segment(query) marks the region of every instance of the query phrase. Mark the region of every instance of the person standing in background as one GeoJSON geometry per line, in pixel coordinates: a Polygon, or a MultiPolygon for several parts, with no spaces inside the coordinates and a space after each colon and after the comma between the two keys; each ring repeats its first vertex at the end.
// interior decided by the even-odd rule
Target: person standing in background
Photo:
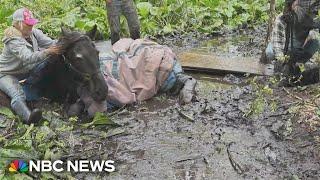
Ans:
{"type": "Polygon", "coordinates": [[[130,33],[130,37],[133,39],[139,39],[140,37],[140,25],[135,5],[133,1],[134,0],[106,0],[106,6],[108,19],[108,23],[110,28],[111,34],[111,43],[112,45],[117,42],[120,38],[120,16],[122,13],[125,17],[127,21],[130,33]]]}

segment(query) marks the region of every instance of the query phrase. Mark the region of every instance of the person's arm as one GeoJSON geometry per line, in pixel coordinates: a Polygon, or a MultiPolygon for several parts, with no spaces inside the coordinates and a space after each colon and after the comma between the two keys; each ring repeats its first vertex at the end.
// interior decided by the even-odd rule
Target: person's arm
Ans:
{"type": "Polygon", "coordinates": [[[23,62],[23,66],[26,66],[40,62],[42,62],[48,55],[49,54],[45,51],[37,51],[33,52],[30,48],[27,47],[26,42],[25,42],[21,39],[16,39],[12,40],[7,44],[12,54],[14,55],[23,62]]]}
{"type": "Polygon", "coordinates": [[[53,45],[51,46],[47,49],[41,51],[37,51],[33,52],[30,48],[27,47],[26,42],[21,39],[13,39],[7,44],[12,54],[22,61],[24,67],[31,67],[35,64],[37,64],[45,60],[50,55],[54,55],[61,54],[62,51],[60,46],[53,45]]]}
{"type": "Polygon", "coordinates": [[[41,48],[45,49],[54,44],[56,41],[51,39],[51,38],[44,34],[41,30],[37,29],[33,29],[33,33],[36,39],[37,39],[38,45],[41,48]]]}

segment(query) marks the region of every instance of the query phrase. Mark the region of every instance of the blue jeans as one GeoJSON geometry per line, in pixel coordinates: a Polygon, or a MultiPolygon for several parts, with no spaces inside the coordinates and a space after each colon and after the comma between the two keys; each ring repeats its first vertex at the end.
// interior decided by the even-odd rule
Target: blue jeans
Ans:
{"type": "Polygon", "coordinates": [[[31,70],[29,74],[8,75],[0,74],[0,90],[7,94],[11,99],[11,106],[13,106],[17,101],[36,100],[40,98],[41,96],[40,91],[34,86],[41,80],[41,76],[40,78],[36,78],[35,79],[36,75],[40,75],[42,74],[42,70],[48,65],[48,61],[46,61],[41,63],[31,70]],[[27,80],[21,85],[18,80],[22,80],[25,79],[27,80]]]}
{"type": "Polygon", "coordinates": [[[173,68],[167,79],[161,87],[160,90],[160,92],[166,92],[170,90],[175,84],[177,79],[177,74],[181,73],[183,72],[182,68],[180,64],[177,60],[175,60],[173,68]]]}

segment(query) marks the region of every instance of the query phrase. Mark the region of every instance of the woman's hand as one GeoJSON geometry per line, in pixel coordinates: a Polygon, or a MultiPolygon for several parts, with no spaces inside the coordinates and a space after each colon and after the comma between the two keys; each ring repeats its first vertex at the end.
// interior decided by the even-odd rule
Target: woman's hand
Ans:
{"type": "Polygon", "coordinates": [[[63,50],[61,45],[53,45],[48,48],[44,50],[46,51],[45,52],[50,55],[59,55],[63,53],[63,50]]]}

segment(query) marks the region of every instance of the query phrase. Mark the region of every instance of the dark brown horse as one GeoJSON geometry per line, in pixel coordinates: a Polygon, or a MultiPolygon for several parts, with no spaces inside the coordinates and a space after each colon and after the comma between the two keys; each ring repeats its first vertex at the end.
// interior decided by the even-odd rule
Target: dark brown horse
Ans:
{"type": "Polygon", "coordinates": [[[96,101],[105,101],[108,88],[104,80],[104,76],[100,70],[99,53],[94,44],[88,35],[82,34],[78,32],[73,32],[62,29],[62,36],[57,43],[62,45],[65,53],[63,54],[62,59],[72,73],[70,77],[72,77],[75,79],[69,80],[76,83],[78,88],[83,88],[87,90],[92,98],[96,101]]]}

